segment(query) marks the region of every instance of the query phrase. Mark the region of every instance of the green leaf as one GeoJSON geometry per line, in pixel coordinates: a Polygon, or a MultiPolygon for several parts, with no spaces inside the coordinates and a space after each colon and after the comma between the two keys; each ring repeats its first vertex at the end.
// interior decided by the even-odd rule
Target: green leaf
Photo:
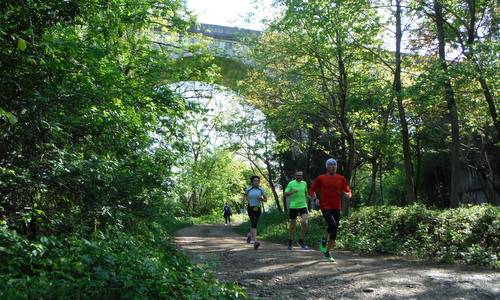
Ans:
{"type": "Polygon", "coordinates": [[[18,38],[17,45],[19,50],[23,51],[26,50],[27,46],[27,44],[25,40],[21,38],[18,38]]]}
{"type": "Polygon", "coordinates": [[[8,120],[11,125],[13,125],[17,123],[17,119],[12,113],[8,112],[4,112],[4,113],[8,120]]]}
{"type": "Polygon", "coordinates": [[[17,123],[17,118],[11,113],[7,111],[6,111],[0,107],[0,117],[1,119],[4,115],[6,117],[9,123],[13,125],[17,123]]]}

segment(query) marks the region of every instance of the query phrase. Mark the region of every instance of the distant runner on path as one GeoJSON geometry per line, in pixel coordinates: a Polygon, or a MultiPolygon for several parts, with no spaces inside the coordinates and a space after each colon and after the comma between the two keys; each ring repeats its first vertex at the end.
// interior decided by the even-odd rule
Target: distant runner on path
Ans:
{"type": "Polygon", "coordinates": [[[334,262],[334,260],[330,253],[334,245],[337,235],[337,230],[340,223],[340,214],[342,193],[346,194],[348,198],[352,198],[352,193],[344,176],[337,174],[337,161],[331,158],[326,161],[326,166],[327,172],[317,177],[310,189],[310,195],[316,198],[316,192],[319,191],[320,195],[319,203],[322,213],[327,225],[327,229],[325,235],[320,242],[320,250],[330,262],[334,262]]]}
{"type": "Polygon", "coordinates": [[[223,209],[223,212],[225,220],[225,225],[231,224],[231,218],[232,212],[230,207],[226,202],[223,209]]]}
{"type": "Polygon", "coordinates": [[[243,198],[247,205],[247,210],[251,225],[250,231],[247,237],[247,243],[251,243],[254,245],[254,249],[258,249],[260,243],[257,239],[257,226],[261,213],[261,203],[267,201],[267,197],[264,189],[260,185],[260,177],[255,175],[250,177],[251,186],[246,189],[243,198]]]}
{"type": "Polygon", "coordinates": [[[301,229],[300,238],[298,241],[299,246],[303,249],[307,249],[304,240],[308,227],[308,223],[307,194],[307,185],[303,178],[303,171],[297,170],[295,174],[295,179],[289,182],[285,190],[285,195],[289,202],[289,219],[290,221],[288,231],[289,240],[288,241],[288,251],[293,249],[292,245],[294,237],[296,224],[296,219],[299,215],[301,219],[301,229]]]}

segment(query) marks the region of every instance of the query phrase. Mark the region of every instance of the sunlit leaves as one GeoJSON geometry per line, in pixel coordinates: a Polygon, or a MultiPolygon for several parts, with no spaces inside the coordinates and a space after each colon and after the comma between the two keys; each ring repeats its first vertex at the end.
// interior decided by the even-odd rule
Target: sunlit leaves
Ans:
{"type": "Polygon", "coordinates": [[[26,50],[27,46],[26,41],[24,39],[20,38],[18,38],[17,42],[17,46],[19,50],[23,51],[26,50]]]}
{"type": "MultiPolygon", "coordinates": [[[[17,42],[18,52],[5,47],[0,51],[1,91],[0,131],[2,140],[0,150],[4,172],[0,173],[2,200],[14,212],[38,204],[51,222],[40,221],[39,228],[60,225],[66,219],[70,228],[72,218],[79,215],[88,221],[90,227],[94,215],[100,225],[114,221],[121,207],[138,209],[161,203],[160,191],[167,188],[166,182],[176,158],[183,150],[182,129],[178,122],[189,108],[182,99],[166,88],[158,88],[192,75],[205,77],[205,68],[210,62],[209,56],[194,57],[191,64],[179,64],[169,51],[152,47],[148,34],[154,22],[161,22],[163,32],[175,35],[188,29],[189,21],[180,1],[174,0],[148,1],[93,3],[78,8],[74,2],[62,4],[56,1],[29,4],[11,3],[7,14],[1,14],[2,23],[0,40],[17,42]]],[[[34,218],[21,219],[13,212],[9,221],[14,226],[34,227],[34,218]]]]}

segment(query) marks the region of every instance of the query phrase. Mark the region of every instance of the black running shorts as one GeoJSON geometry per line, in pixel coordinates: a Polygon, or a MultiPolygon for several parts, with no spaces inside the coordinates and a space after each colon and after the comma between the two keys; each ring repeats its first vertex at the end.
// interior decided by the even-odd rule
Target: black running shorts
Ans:
{"type": "Polygon", "coordinates": [[[308,214],[308,211],[306,207],[304,208],[290,208],[289,211],[289,219],[294,220],[298,217],[296,216],[301,216],[305,214],[308,214]]]}
{"type": "Polygon", "coordinates": [[[248,206],[247,209],[248,214],[251,224],[251,228],[256,228],[261,214],[261,208],[259,207],[254,207],[248,206]]]}
{"type": "Polygon", "coordinates": [[[338,209],[323,209],[322,212],[324,218],[327,224],[327,230],[332,240],[335,240],[337,235],[337,231],[340,223],[340,210],[338,209]]]}

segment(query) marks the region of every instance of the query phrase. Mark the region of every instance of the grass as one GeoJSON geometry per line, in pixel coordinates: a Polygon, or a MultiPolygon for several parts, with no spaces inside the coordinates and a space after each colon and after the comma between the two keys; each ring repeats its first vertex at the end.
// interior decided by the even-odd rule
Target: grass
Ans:
{"type": "MultiPolygon", "coordinates": [[[[195,224],[222,224],[226,221],[221,213],[212,213],[214,214],[210,214],[198,217],[193,217],[192,219],[192,223],[195,224]]],[[[248,220],[248,217],[245,212],[245,214],[238,214],[234,213],[231,217],[231,223],[236,223],[236,224],[244,222],[248,220]]]]}

